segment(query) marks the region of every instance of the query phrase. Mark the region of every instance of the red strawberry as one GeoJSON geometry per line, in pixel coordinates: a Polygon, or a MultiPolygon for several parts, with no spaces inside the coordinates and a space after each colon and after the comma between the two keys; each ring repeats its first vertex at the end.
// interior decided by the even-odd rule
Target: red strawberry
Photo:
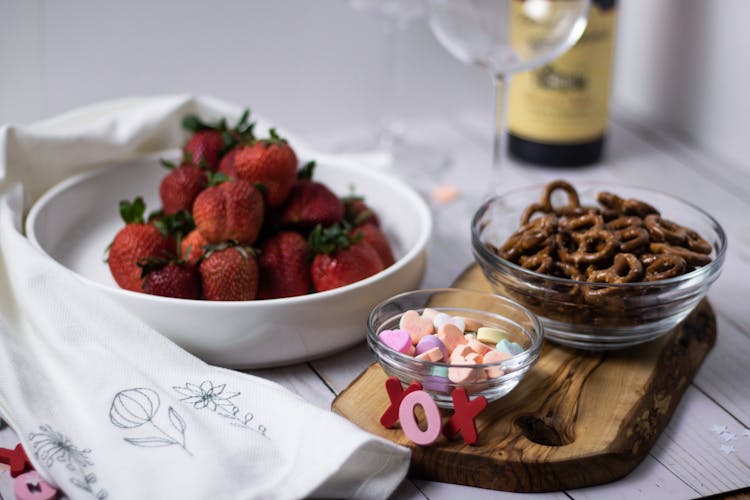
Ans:
{"type": "Polygon", "coordinates": [[[235,180],[207,188],[198,195],[193,206],[193,216],[197,228],[209,243],[219,243],[227,241],[234,241],[239,243],[252,244],[257,237],[263,221],[264,209],[263,197],[258,189],[252,183],[241,180],[235,180]]]}
{"type": "Polygon", "coordinates": [[[176,168],[167,162],[161,162],[171,170],[162,180],[159,188],[159,192],[162,203],[162,207],[165,214],[172,214],[182,210],[191,212],[193,203],[198,194],[207,186],[207,178],[205,172],[200,168],[196,166],[188,164],[183,164],[176,168]]]}
{"type": "Polygon", "coordinates": [[[199,299],[201,295],[201,284],[198,272],[195,267],[182,263],[170,262],[161,267],[153,269],[144,268],[144,275],[142,287],[144,292],[148,294],[169,297],[188,299],[199,299]]]}
{"type": "Polygon", "coordinates": [[[379,219],[375,213],[364,201],[362,197],[358,196],[350,196],[343,199],[345,211],[345,219],[353,226],[358,226],[365,223],[369,223],[379,227],[380,223],[379,219]]]}
{"type": "Polygon", "coordinates": [[[246,110],[235,127],[230,129],[223,118],[217,125],[206,124],[195,115],[188,115],[183,120],[183,127],[193,133],[182,149],[192,163],[197,166],[206,166],[213,171],[217,170],[222,154],[236,145],[240,141],[252,138],[254,123],[248,123],[249,110],[246,110]]]}
{"type": "Polygon", "coordinates": [[[320,292],[340,287],[359,281],[379,272],[384,269],[383,263],[375,249],[363,240],[352,240],[347,234],[347,229],[335,224],[323,230],[321,226],[316,226],[310,236],[310,245],[313,251],[317,253],[313,260],[311,267],[311,276],[313,284],[315,290],[320,292]]]}
{"type": "Polygon", "coordinates": [[[142,292],[141,268],[137,265],[140,260],[151,258],[166,258],[172,254],[170,240],[153,225],[144,223],[143,218],[145,207],[143,200],[139,197],[131,203],[126,201],[120,202],[120,213],[126,224],[116,235],[110,247],[107,261],[113,277],[119,286],[124,289],[138,292],[142,292]]]}
{"type": "Polygon", "coordinates": [[[201,261],[199,268],[204,298],[208,300],[228,301],[249,300],[255,299],[258,287],[258,267],[254,257],[245,247],[232,246],[211,252],[201,261]]]}
{"type": "Polygon", "coordinates": [[[202,247],[206,246],[208,243],[201,233],[196,228],[185,237],[181,242],[180,254],[188,265],[196,266],[205,253],[205,251],[202,247]]]}
{"type": "Polygon", "coordinates": [[[235,167],[239,178],[250,182],[264,184],[266,191],[266,204],[271,207],[277,207],[284,203],[296,179],[298,161],[295,153],[286,140],[278,136],[275,129],[270,129],[270,139],[257,140],[249,145],[240,148],[234,158],[235,167]]]}
{"type": "Polygon", "coordinates": [[[234,179],[238,178],[237,170],[235,166],[235,157],[240,147],[235,147],[229,151],[223,156],[221,160],[217,171],[224,174],[229,177],[234,179]]]}
{"type": "Polygon", "coordinates": [[[312,288],[310,269],[311,252],[306,240],[301,234],[291,231],[285,231],[277,234],[267,239],[261,247],[261,252],[258,260],[260,279],[258,294],[258,298],[267,299],[297,296],[307,294],[312,288]]]}
{"type": "Polygon", "coordinates": [[[212,170],[216,170],[222,153],[225,147],[224,140],[221,133],[215,130],[205,130],[195,131],[183,148],[184,152],[188,154],[194,165],[200,165],[204,164],[212,170]]]}
{"type": "Polygon", "coordinates": [[[381,229],[374,225],[369,223],[365,223],[357,227],[352,231],[352,235],[357,235],[361,232],[363,236],[362,239],[375,249],[380,257],[385,267],[388,267],[394,263],[395,259],[388,239],[381,229]]]}
{"type": "Polygon", "coordinates": [[[285,225],[303,229],[308,229],[320,224],[324,226],[329,226],[342,220],[344,213],[344,206],[341,200],[323,184],[311,180],[315,166],[315,162],[309,162],[300,171],[282,212],[281,222],[285,225]]]}

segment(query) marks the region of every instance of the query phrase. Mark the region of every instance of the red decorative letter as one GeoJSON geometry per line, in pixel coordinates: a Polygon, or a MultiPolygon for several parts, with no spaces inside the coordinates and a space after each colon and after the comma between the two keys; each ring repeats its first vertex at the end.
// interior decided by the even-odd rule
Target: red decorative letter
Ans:
{"type": "Polygon", "coordinates": [[[387,428],[392,428],[398,420],[400,404],[405,396],[410,393],[418,390],[422,390],[422,385],[418,382],[413,382],[404,390],[401,383],[397,377],[391,376],[386,381],[385,385],[390,401],[390,405],[383,414],[380,419],[380,423],[387,428]]]}
{"type": "Polygon", "coordinates": [[[0,448],[0,463],[8,464],[10,467],[11,477],[16,477],[25,471],[33,468],[21,444],[18,444],[14,450],[0,448]]]}
{"type": "Polygon", "coordinates": [[[451,439],[460,431],[464,440],[468,444],[476,444],[478,437],[475,419],[487,406],[487,399],[483,396],[479,396],[470,401],[465,388],[457,388],[451,394],[454,405],[454,413],[446,423],[443,428],[443,432],[446,437],[451,439]]]}

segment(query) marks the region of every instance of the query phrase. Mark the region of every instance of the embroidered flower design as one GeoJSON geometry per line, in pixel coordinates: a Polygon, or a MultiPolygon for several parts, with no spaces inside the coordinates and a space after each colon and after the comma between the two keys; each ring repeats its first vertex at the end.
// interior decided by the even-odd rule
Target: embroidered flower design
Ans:
{"type": "Polygon", "coordinates": [[[49,425],[42,425],[39,433],[31,433],[31,438],[35,456],[44,462],[46,467],[51,468],[55,461],[65,464],[66,468],[70,470],[76,470],[76,468],[83,468],[93,465],[86,456],[92,451],[88,449],[82,450],[73,445],[70,439],[58,432],[53,430],[49,425]]]}
{"type": "Polygon", "coordinates": [[[241,416],[241,410],[231,400],[242,393],[227,391],[226,384],[215,385],[212,381],[205,380],[199,385],[188,382],[183,386],[173,386],[174,390],[184,396],[180,401],[191,405],[197,410],[207,409],[228,420],[231,425],[256,432],[267,439],[267,428],[262,424],[256,424],[253,413],[248,412],[241,416]]]}
{"type": "Polygon", "coordinates": [[[225,392],[226,384],[223,384],[215,386],[211,381],[204,381],[198,386],[188,382],[184,387],[172,387],[178,392],[184,396],[181,401],[191,404],[197,409],[207,408],[211,411],[217,411],[217,409],[230,410],[236,406],[230,400],[240,394],[239,392],[225,392]]]}
{"type": "Polygon", "coordinates": [[[157,431],[158,435],[127,437],[123,439],[131,445],[142,447],[154,447],[179,446],[192,456],[191,452],[186,448],[186,422],[171,405],[168,409],[169,422],[176,433],[169,433],[154,421],[161,406],[160,398],[154,390],[148,388],[138,387],[124,390],[117,393],[113,399],[110,409],[110,420],[113,425],[125,429],[135,429],[149,424],[149,428],[157,431]]]}
{"type": "Polygon", "coordinates": [[[57,463],[62,463],[70,473],[69,479],[72,484],[85,491],[98,500],[105,500],[108,496],[107,491],[102,489],[96,491],[94,485],[97,481],[97,476],[93,473],[85,470],[95,464],[88,458],[91,453],[91,449],[81,449],[75,446],[69,438],[53,429],[48,425],[43,425],[39,427],[40,432],[33,432],[28,435],[32,444],[34,455],[50,469],[57,463]]]}

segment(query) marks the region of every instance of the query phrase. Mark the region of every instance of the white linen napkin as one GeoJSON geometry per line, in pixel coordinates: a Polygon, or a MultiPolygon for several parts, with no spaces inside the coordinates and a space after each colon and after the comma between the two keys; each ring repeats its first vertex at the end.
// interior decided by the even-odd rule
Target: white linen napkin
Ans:
{"type": "Polygon", "coordinates": [[[17,432],[37,471],[72,499],[135,498],[224,499],[326,497],[387,497],[406,475],[410,451],[369,434],[335,414],[317,408],[282,387],[257,377],[208,365],[183,350],[30,245],[22,232],[22,217],[29,205],[48,188],[70,175],[110,163],[178,146],[185,139],[179,123],[184,115],[194,111],[209,120],[222,116],[238,117],[242,108],[208,98],[170,97],[127,99],[97,105],[28,127],[0,128],[0,414],[17,432]]]}

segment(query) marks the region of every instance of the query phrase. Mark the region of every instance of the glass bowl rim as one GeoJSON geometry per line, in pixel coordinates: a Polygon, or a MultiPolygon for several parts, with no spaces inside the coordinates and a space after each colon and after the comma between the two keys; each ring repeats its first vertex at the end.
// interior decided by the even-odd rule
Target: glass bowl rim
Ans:
{"type": "Polygon", "coordinates": [[[530,278],[543,279],[558,284],[570,286],[584,284],[593,288],[610,288],[629,289],[642,287],[649,288],[677,284],[697,278],[703,282],[707,275],[715,274],[722,267],[726,252],[727,244],[726,234],[722,226],[713,216],[697,205],[684,199],[666,192],[631,184],[611,182],[583,181],[572,186],[579,192],[578,186],[584,186],[590,188],[598,186],[609,186],[618,187],[651,193],[665,197],[682,204],[692,209],[708,220],[714,228],[718,237],[719,247],[713,260],[709,263],[688,273],[662,280],[643,282],[615,283],[600,283],[581,281],[544,274],[533,271],[507,260],[492,252],[481,242],[478,228],[481,217],[488,207],[502,198],[515,194],[536,189],[541,193],[548,183],[538,183],[515,188],[492,196],[483,202],[473,215],[471,222],[471,239],[474,253],[495,267],[506,267],[530,278]]]}

